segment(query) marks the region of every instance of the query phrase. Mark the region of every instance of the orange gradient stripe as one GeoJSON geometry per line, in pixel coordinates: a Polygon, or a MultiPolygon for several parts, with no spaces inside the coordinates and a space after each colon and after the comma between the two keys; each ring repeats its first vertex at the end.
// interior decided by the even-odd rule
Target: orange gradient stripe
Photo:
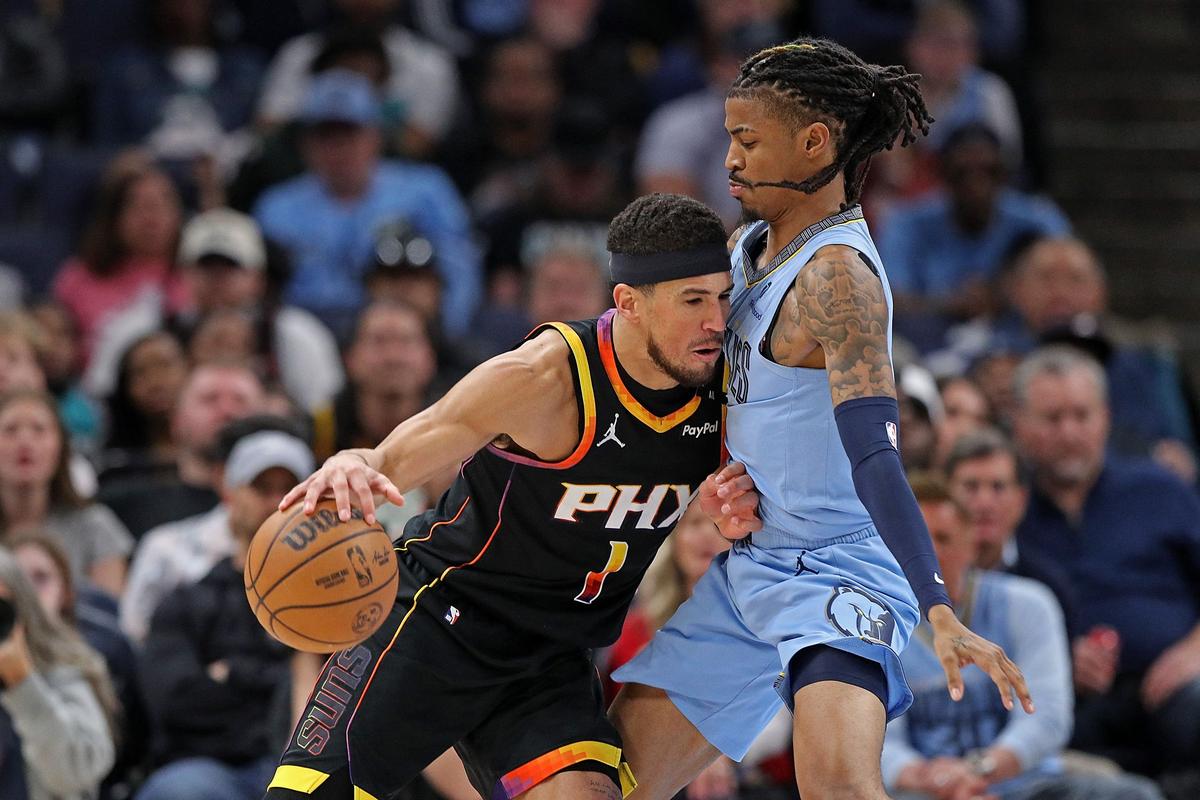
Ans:
{"type": "Polygon", "coordinates": [[[615,312],[609,311],[599,319],[597,326],[599,341],[599,351],[606,374],[622,406],[637,419],[657,433],[663,433],[669,431],[692,416],[700,406],[701,400],[698,394],[682,407],[663,417],[656,416],[639,403],[625,385],[617,368],[612,341],[612,319],[615,312]]]}

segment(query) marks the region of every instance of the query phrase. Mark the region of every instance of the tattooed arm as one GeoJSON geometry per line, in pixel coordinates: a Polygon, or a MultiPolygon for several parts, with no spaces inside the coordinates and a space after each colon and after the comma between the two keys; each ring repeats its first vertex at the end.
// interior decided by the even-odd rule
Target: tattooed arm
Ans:
{"type": "Polygon", "coordinates": [[[945,670],[952,699],[959,700],[963,692],[960,666],[974,662],[989,673],[999,689],[1006,708],[1013,708],[1012,693],[1016,693],[1029,713],[1034,708],[1021,672],[998,646],[970,632],[953,613],[924,518],[907,481],[894,440],[899,422],[894,375],[887,340],[889,311],[881,280],[855,250],[842,246],[826,246],[800,271],[791,294],[792,322],[778,337],[786,346],[782,333],[792,331],[794,355],[803,358],[805,345],[824,356],[838,430],[850,464],[856,492],[869,513],[881,537],[902,568],[934,632],[934,647],[945,670]]]}

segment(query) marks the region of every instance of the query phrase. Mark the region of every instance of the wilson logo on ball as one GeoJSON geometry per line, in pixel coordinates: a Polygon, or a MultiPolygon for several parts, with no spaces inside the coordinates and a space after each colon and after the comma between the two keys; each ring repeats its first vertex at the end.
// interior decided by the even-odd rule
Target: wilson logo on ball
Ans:
{"type": "MultiPolygon", "coordinates": [[[[296,551],[301,551],[310,543],[316,539],[318,535],[327,531],[341,522],[336,512],[329,509],[321,509],[295,526],[282,537],[282,541],[292,549],[296,551]]],[[[356,508],[352,513],[352,519],[362,519],[362,512],[356,508]]]]}

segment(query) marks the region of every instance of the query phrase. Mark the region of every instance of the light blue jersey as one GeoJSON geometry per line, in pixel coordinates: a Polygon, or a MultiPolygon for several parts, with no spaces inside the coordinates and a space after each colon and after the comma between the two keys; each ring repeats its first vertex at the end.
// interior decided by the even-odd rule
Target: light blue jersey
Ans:
{"type": "Polygon", "coordinates": [[[766,222],[756,223],[743,233],[733,253],[733,290],[725,353],[729,365],[727,443],[732,460],[745,463],[760,496],[759,511],[766,533],[788,535],[807,541],[818,541],[858,531],[871,524],[871,518],[855,492],[849,463],[834,418],[827,370],[784,367],[766,358],[761,349],[773,323],[775,313],[801,270],[821,247],[843,244],[860,252],[879,275],[889,307],[888,342],[891,346],[891,296],[887,279],[859,206],[807,228],[770,262],[756,271],[750,253],[766,234],[766,222]]]}
{"type": "Polygon", "coordinates": [[[857,496],[833,411],[827,370],[781,367],[759,351],[787,291],[820,247],[843,244],[858,251],[878,274],[891,307],[887,278],[858,206],[810,226],[766,266],[756,271],[748,254],[766,233],[766,223],[752,225],[740,239],[733,255],[734,288],[725,351],[729,366],[727,444],[732,458],[745,464],[756,485],[764,529],[734,543],[732,549],[716,558],[694,592],[645,649],[613,675],[616,680],[660,687],[711,744],[738,761],[782,703],[792,703],[788,671],[796,654],[813,646],[829,646],[880,664],[887,685],[886,709],[889,720],[902,713],[912,701],[899,658],[919,620],[917,601],[904,575],[857,496]]]}

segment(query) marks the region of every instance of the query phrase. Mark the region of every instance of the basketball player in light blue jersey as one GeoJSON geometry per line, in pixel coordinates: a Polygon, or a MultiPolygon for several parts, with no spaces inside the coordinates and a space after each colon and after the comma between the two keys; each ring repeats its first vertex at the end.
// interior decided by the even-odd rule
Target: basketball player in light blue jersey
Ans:
{"type": "MultiPolygon", "coordinates": [[[[760,52],[745,63],[725,102],[731,191],[751,220],[731,240],[734,287],[725,347],[728,375],[727,445],[733,460],[744,464],[760,495],[761,528],[718,557],[695,591],[641,655],[613,676],[628,685],[611,709],[638,787],[636,800],[667,800],[720,752],[738,760],[784,701],[793,708],[797,783],[804,800],[885,799],[879,766],[885,724],[912,703],[898,657],[922,615],[928,618],[953,699],[962,697],[961,667],[973,662],[988,672],[1011,710],[1015,693],[1028,713],[1034,709],[1021,673],[999,647],[968,631],[951,608],[923,518],[905,477],[898,454],[898,413],[891,356],[891,297],[887,277],[857,203],[870,157],[900,138],[906,146],[930,125],[915,76],[898,67],[870,66],[837,43],[804,39],[760,52]]],[[[729,495],[733,482],[715,491],[729,495]]]]}

